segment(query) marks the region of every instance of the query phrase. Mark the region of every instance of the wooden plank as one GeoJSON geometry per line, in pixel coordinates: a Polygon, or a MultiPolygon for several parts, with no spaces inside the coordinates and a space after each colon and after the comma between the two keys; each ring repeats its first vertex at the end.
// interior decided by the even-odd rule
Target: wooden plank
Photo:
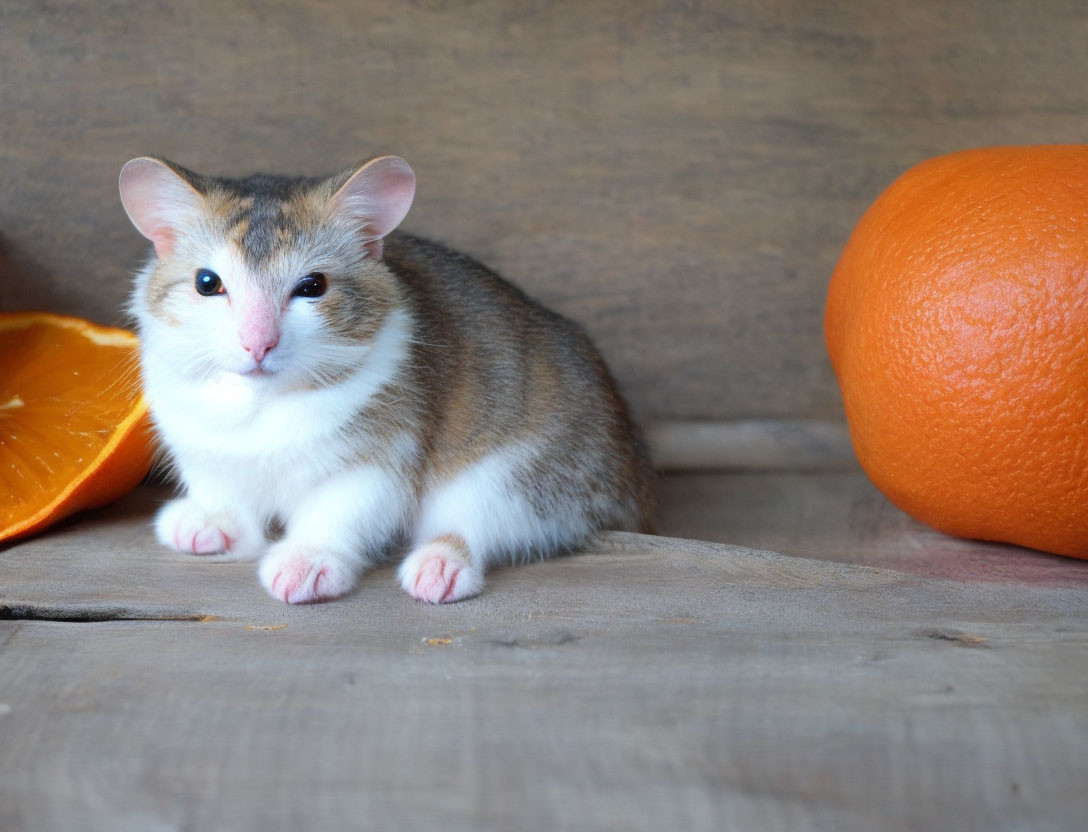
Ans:
{"type": "Polygon", "coordinates": [[[318,173],[379,151],[404,154],[419,171],[419,195],[408,226],[475,255],[590,329],[643,419],[827,418],[839,415],[839,401],[819,336],[824,290],[837,255],[865,206],[902,170],[928,156],[977,145],[1082,140],[1088,129],[1084,11],[1081,1],[899,0],[870,4],[780,0],[698,3],[639,0],[518,4],[489,0],[470,4],[266,0],[207,3],[49,3],[9,0],[0,9],[0,308],[44,307],[117,322],[129,275],[146,247],[126,221],[116,195],[117,170],[131,155],[161,153],[208,172],[241,173],[257,168],[318,173]]]}
{"type": "Polygon", "coordinates": [[[1085,818],[1088,728],[1088,596],[1083,583],[1013,585],[983,574],[946,580],[705,543],[623,534],[606,535],[585,554],[493,573],[482,597],[440,609],[415,603],[395,587],[389,567],[376,571],[348,600],[294,609],[265,599],[248,564],[215,564],[165,555],[152,544],[146,521],[151,494],[142,491],[116,507],[0,553],[0,602],[14,615],[216,616],[202,620],[0,621],[0,790],[0,829],[300,828],[597,829],[1060,830],[1077,828],[1085,818]]]}
{"type": "Polygon", "coordinates": [[[1012,586],[1088,586],[1088,561],[1050,555],[1013,545],[956,539],[943,534],[911,518],[887,501],[859,469],[850,471],[693,473],[660,477],[657,488],[661,505],[661,530],[663,534],[729,543],[805,557],[875,566],[926,576],[972,582],[997,582],[1012,586]]]}
{"type": "MultiPolygon", "coordinates": [[[[245,623],[264,624],[270,615],[276,624],[285,610],[302,610],[299,614],[326,617],[323,606],[291,608],[271,599],[256,582],[255,565],[180,554],[160,546],[152,538],[149,522],[155,507],[170,494],[167,489],[140,488],[106,510],[88,513],[62,524],[46,535],[11,544],[2,554],[6,568],[0,590],[0,605],[11,611],[5,614],[19,619],[90,620],[141,619],[190,621],[208,617],[259,618],[245,623]]],[[[716,557],[723,548],[713,544],[608,532],[594,543],[592,552],[630,567],[638,558],[643,564],[638,581],[668,560],[687,561],[691,556],[716,557]]],[[[734,570],[747,581],[782,587],[821,586],[828,581],[839,587],[839,566],[827,564],[821,572],[796,573],[793,559],[774,554],[746,552],[742,566],[727,558],[718,568],[734,570]]],[[[859,570],[847,583],[857,589],[859,581],[879,584],[901,580],[898,574],[859,570]]],[[[573,569],[572,577],[583,574],[587,561],[583,557],[557,560],[548,568],[573,569]]],[[[363,597],[378,581],[392,582],[387,571],[364,582],[363,597]]],[[[523,569],[495,573],[498,579],[518,579],[523,569]]],[[[513,615],[520,600],[515,593],[509,611],[513,615]]],[[[429,609],[421,605],[407,604],[408,612],[429,609]]],[[[723,549],[733,554],[735,546],[723,549]]]]}
{"type": "Polygon", "coordinates": [[[858,468],[846,424],[842,421],[795,420],[749,420],[733,422],[657,422],[646,427],[646,435],[655,467],[663,472],[782,471],[816,471],[858,468]]]}

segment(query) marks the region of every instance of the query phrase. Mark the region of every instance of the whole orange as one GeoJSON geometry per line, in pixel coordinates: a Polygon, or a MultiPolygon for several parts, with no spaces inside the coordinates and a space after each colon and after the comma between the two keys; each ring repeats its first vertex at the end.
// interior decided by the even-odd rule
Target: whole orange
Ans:
{"type": "Polygon", "coordinates": [[[1088,145],[991,148],[967,151],[929,160],[907,171],[876,200],[857,225],[832,276],[825,316],[825,340],[841,387],[855,452],[868,475],[894,504],[937,529],[957,536],[1009,542],[1074,557],[1088,557],[1088,145]]]}

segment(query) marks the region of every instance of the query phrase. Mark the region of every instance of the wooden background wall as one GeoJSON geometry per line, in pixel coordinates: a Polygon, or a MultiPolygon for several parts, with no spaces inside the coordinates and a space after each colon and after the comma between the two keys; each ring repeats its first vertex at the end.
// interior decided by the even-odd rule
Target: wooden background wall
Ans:
{"type": "Polygon", "coordinates": [[[6,0],[0,15],[0,308],[45,307],[114,322],[144,244],[127,222],[116,195],[117,170],[131,156],[156,152],[208,173],[239,174],[258,169],[319,174],[381,151],[404,155],[419,173],[418,201],[405,227],[445,240],[492,265],[536,296],[584,323],[602,347],[643,419],[838,418],[839,398],[823,352],[820,323],[826,280],[850,229],[867,204],[903,169],[926,157],[961,148],[994,144],[1081,141],[1088,127],[1088,13],[1082,0],[834,2],[823,0],[741,0],[737,2],[515,2],[210,0],[204,3],[6,0]]]}

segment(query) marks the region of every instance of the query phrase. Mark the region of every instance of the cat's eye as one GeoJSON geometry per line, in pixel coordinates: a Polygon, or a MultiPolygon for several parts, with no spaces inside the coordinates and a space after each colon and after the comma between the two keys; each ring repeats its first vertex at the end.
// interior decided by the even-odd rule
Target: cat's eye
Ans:
{"type": "Polygon", "coordinates": [[[299,280],[296,284],[292,292],[292,297],[314,298],[322,296],[327,291],[327,279],[325,275],[319,272],[315,272],[307,275],[299,280]]]}
{"type": "Polygon", "coordinates": [[[196,272],[195,283],[196,289],[200,295],[211,296],[225,294],[220,277],[209,269],[202,268],[196,272]]]}

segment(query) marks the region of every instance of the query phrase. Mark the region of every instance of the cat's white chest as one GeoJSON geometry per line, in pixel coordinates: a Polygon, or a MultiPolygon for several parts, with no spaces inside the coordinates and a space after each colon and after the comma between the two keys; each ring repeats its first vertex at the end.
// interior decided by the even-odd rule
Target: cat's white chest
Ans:
{"type": "Polygon", "coordinates": [[[354,409],[351,402],[335,400],[324,391],[301,391],[269,395],[258,385],[228,373],[219,378],[186,392],[154,399],[153,413],[168,445],[186,457],[219,458],[258,465],[275,461],[277,470],[281,470],[286,457],[318,452],[323,443],[327,444],[352,416],[354,409]]]}
{"type": "MultiPolygon", "coordinates": [[[[190,494],[206,494],[217,500],[244,504],[254,513],[265,518],[288,515],[308,495],[358,463],[373,441],[360,421],[370,400],[382,389],[395,381],[407,354],[412,321],[403,310],[392,312],[370,346],[358,351],[356,369],[334,383],[314,388],[285,386],[278,378],[255,378],[224,371],[198,380],[178,373],[172,363],[176,355],[167,349],[145,349],[143,367],[145,391],[158,432],[190,494]]],[[[408,442],[400,455],[409,460],[415,446],[408,442]]],[[[399,467],[399,457],[391,462],[394,468],[399,467]]]]}
{"type": "Polygon", "coordinates": [[[232,503],[248,505],[255,514],[268,518],[287,515],[296,503],[346,465],[351,455],[345,445],[343,427],[358,415],[359,400],[345,391],[323,390],[270,394],[251,381],[227,377],[183,390],[175,389],[152,398],[152,412],[161,435],[190,491],[208,491],[232,503]]]}

